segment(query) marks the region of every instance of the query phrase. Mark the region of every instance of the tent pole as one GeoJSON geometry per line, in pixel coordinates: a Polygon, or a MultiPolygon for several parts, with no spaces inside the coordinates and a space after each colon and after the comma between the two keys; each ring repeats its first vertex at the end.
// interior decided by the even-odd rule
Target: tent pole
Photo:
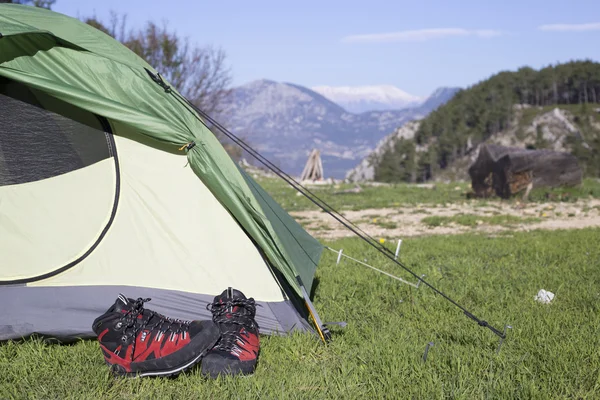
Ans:
{"type": "Polygon", "coordinates": [[[300,286],[303,297],[307,308],[319,335],[322,341],[325,343],[329,342],[331,339],[331,334],[328,328],[324,325],[319,316],[314,306],[311,301],[308,293],[299,275],[295,277],[300,286]]]}

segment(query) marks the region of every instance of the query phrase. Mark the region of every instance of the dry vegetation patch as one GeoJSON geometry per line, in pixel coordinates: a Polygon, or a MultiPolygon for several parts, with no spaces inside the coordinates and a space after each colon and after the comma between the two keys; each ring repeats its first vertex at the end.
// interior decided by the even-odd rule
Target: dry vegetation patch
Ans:
{"type": "MultiPolygon", "coordinates": [[[[470,232],[493,233],[509,231],[526,231],[538,229],[576,229],[600,226],[600,199],[580,199],[575,202],[526,203],[520,202],[465,202],[452,204],[451,206],[426,204],[407,205],[400,208],[376,208],[344,212],[344,216],[372,236],[388,238],[395,238],[439,234],[456,234],[470,232]]],[[[297,211],[291,213],[309,232],[320,238],[333,239],[351,236],[353,234],[327,214],[320,211],[297,211]]]]}

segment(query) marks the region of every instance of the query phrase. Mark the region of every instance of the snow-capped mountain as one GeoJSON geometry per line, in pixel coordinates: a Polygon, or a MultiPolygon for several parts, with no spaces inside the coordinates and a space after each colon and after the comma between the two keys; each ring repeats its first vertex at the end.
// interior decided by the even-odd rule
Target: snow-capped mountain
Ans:
{"type": "Polygon", "coordinates": [[[396,110],[420,105],[426,99],[412,95],[392,85],[379,85],[377,86],[342,86],[338,87],[326,86],[320,86],[312,87],[311,89],[344,108],[349,112],[358,113],[369,111],[386,110],[396,110]]]}
{"type": "Polygon", "coordinates": [[[234,133],[242,138],[285,171],[292,174],[300,174],[310,152],[314,147],[320,150],[326,177],[343,178],[347,170],[355,166],[358,161],[370,153],[380,139],[407,121],[424,117],[431,109],[420,107],[398,110],[374,111],[357,114],[351,113],[318,93],[305,87],[289,83],[283,83],[266,80],[259,80],[233,89],[231,99],[222,118],[224,125],[234,133]]]}

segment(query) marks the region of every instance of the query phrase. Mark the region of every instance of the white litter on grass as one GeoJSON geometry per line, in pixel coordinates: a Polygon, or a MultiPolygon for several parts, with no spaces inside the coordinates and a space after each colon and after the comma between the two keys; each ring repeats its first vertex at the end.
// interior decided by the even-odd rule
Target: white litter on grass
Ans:
{"type": "Polygon", "coordinates": [[[534,300],[538,301],[545,304],[549,304],[553,299],[555,295],[552,292],[544,290],[545,289],[541,289],[538,293],[534,298],[534,300]]]}

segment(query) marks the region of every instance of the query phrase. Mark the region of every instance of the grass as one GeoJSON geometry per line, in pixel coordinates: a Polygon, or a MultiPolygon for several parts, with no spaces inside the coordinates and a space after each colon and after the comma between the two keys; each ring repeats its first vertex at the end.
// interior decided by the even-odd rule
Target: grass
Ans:
{"type": "Polygon", "coordinates": [[[311,228],[314,231],[329,231],[333,229],[326,223],[319,223],[316,225],[312,225],[311,228]]]}
{"type": "MultiPolygon", "coordinates": [[[[347,260],[336,266],[334,253],[326,252],[317,273],[318,285],[315,291],[315,304],[325,321],[347,321],[347,329],[333,329],[333,341],[325,347],[313,335],[297,334],[287,337],[262,337],[262,351],[258,369],[253,377],[204,380],[195,370],[176,379],[121,380],[110,377],[96,342],[85,341],[69,346],[47,345],[38,340],[0,343],[0,398],[88,399],[205,398],[323,399],[328,398],[503,399],[598,398],[600,386],[600,228],[572,231],[537,231],[490,238],[479,235],[437,236],[405,240],[401,252],[401,260],[472,312],[500,329],[507,323],[513,326],[499,354],[495,353],[499,341],[494,334],[465,317],[459,310],[427,288],[414,289],[347,260]],[[532,299],[541,288],[555,292],[556,298],[547,306],[532,299]],[[428,341],[434,341],[425,364],[421,359],[428,341]]],[[[415,280],[356,239],[344,239],[327,244],[348,254],[367,259],[372,265],[410,280],[415,280]]]]}
{"type": "Polygon", "coordinates": [[[378,220],[373,224],[375,225],[382,228],[387,229],[395,229],[399,226],[398,225],[396,222],[383,220],[378,220]]]}
{"type": "Polygon", "coordinates": [[[366,215],[361,219],[354,222],[357,224],[370,224],[381,228],[388,229],[396,229],[398,226],[396,222],[388,220],[386,216],[372,215],[366,215]]]}
{"type": "Polygon", "coordinates": [[[587,178],[583,180],[582,185],[575,187],[565,187],[549,189],[541,188],[534,189],[530,192],[529,201],[534,202],[574,202],[580,199],[595,198],[600,198],[600,179],[596,178],[587,178]]]}
{"type": "Polygon", "coordinates": [[[541,218],[527,217],[526,218],[510,215],[502,215],[484,216],[472,214],[458,214],[453,216],[431,216],[423,218],[421,222],[430,227],[435,227],[454,223],[460,225],[473,227],[481,224],[509,226],[525,223],[531,223],[540,222],[541,218]]]}
{"type": "MultiPolygon", "coordinates": [[[[449,204],[465,203],[477,207],[493,207],[507,201],[498,198],[480,199],[467,199],[466,194],[471,190],[470,183],[461,182],[455,183],[435,183],[433,188],[425,186],[406,184],[397,184],[376,187],[364,185],[361,193],[337,193],[342,190],[354,187],[354,185],[346,184],[318,186],[310,190],[335,209],[340,211],[385,208],[394,208],[398,209],[404,206],[414,206],[420,204],[431,206],[443,206],[449,204]]],[[[535,189],[530,192],[529,202],[573,202],[579,199],[600,198],[600,180],[593,178],[586,178],[581,186],[572,188],[535,189]]],[[[288,211],[317,210],[316,206],[303,196],[298,196],[296,191],[280,179],[259,177],[257,181],[269,192],[274,199],[288,211]]],[[[518,194],[508,202],[520,201],[522,194],[518,194]]],[[[428,213],[428,210],[414,210],[413,213],[428,213]]]]}
{"type": "MultiPolygon", "coordinates": [[[[398,208],[404,205],[413,205],[421,203],[434,204],[465,201],[464,193],[469,190],[470,184],[464,183],[437,183],[434,188],[405,184],[397,184],[378,187],[363,185],[361,193],[337,193],[343,190],[353,188],[353,184],[326,185],[314,187],[310,187],[310,190],[334,208],[341,211],[346,210],[358,210],[376,208],[398,208]]],[[[262,187],[266,189],[273,198],[288,211],[315,210],[316,206],[303,196],[297,196],[295,190],[280,179],[260,177],[256,179],[262,187]]]]}

